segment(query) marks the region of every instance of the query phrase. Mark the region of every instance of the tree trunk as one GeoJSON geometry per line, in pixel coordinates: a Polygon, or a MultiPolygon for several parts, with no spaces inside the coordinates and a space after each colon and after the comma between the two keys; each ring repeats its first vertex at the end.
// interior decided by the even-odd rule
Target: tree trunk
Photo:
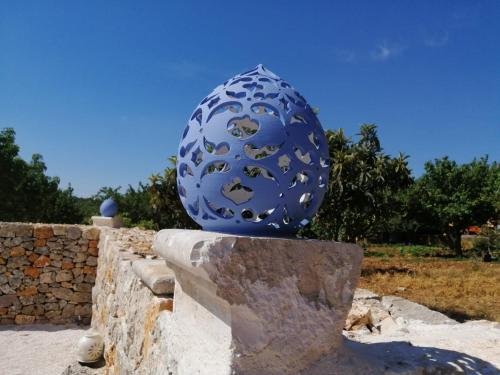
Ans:
{"type": "Polygon", "coordinates": [[[455,256],[459,257],[463,256],[461,244],[461,231],[459,230],[455,230],[455,231],[447,233],[447,240],[449,248],[454,252],[455,256]]]}

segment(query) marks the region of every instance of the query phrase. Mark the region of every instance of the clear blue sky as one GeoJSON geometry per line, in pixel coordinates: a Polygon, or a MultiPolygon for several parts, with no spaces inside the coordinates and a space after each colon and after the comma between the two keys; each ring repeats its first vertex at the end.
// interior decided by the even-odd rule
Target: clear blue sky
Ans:
{"type": "Polygon", "coordinates": [[[446,155],[460,162],[468,162],[475,156],[489,154],[491,159],[500,160],[500,1],[402,1],[272,1],[45,1],[1,1],[0,6],[0,128],[13,127],[25,158],[36,152],[44,155],[49,174],[59,176],[65,186],[70,181],[78,195],[92,195],[102,186],[134,185],[166,167],[168,156],[175,154],[182,130],[191,112],[202,98],[225,79],[261,63],[294,85],[312,105],[320,108],[320,120],[326,129],[344,128],[347,134],[354,135],[362,122],[378,123],[383,147],[391,155],[401,151],[410,155],[410,163],[415,175],[420,175],[425,161],[446,155]]]}

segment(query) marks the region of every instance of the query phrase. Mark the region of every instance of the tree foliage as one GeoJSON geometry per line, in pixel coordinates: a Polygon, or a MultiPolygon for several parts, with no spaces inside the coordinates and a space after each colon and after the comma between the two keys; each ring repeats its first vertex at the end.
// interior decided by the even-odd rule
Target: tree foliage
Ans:
{"type": "Polygon", "coordinates": [[[495,162],[490,164],[487,157],[475,159],[470,163],[460,165],[446,157],[425,163],[425,172],[408,192],[409,202],[409,216],[414,218],[414,220],[431,226],[444,235],[445,240],[457,256],[462,256],[461,235],[467,226],[480,225],[491,219],[496,219],[499,214],[500,188],[500,166],[495,162]]]}
{"type": "Polygon", "coordinates": [[[401,154],[396,157],[391,157],[383,152],[375,124],[362,125],[357,142],[346,136],[342,130],[326,132],[330,156],[330,169],[328,189],[324,201],[312,223],[311,228],[304,234],[324,239],[330,239],[346,241],[353,241],[373,235],[388,225],[388,219],[398,212],[401,203],[396,198],[397,194],[410,185],[412,181],[410,171],[407,164],[407,156],[401,154]]]}
{"type": "Polygon", "coordinates": [[[177,228],[198,229],[199,227],[187,214],[178,195],[177,189],[176,157],[168,158],[172,166],[165,169],[163,175],[157,174],[150,177],[150,181],[151,185],[149,190],[154,219],[157,224],[160,228],[177,228]]]}
{"type": "Polygon", "coordinates": [[[64,190],[59,187],[60,182],[59,178],[45,175],[46,166],[41,155],[35,153],[29,162],[24,161],[19,155],[19,148],[15,141],[15,131],[11,128],[7,128],[0,131],[0,220],[7,221],[23,221],[65,223],[79,223],[84,218],[78,208],[77,198],[73,196],[73,190],[70,186],[64,190]]]}

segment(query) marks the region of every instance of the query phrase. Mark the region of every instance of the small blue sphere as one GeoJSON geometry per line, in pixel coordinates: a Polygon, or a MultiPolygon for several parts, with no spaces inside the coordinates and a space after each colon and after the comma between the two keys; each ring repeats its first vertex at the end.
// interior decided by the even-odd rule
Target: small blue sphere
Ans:
{"type": "Polygon", "coordinates": [[[253,69],[232,78],[218,87],[200,103],[193,113],[183,133],[179,148],[177,162],[177,187],[182,202],[188,214],[206,230],[248,235],[286,236],[291,235],[307,224],[317,211],[324,197],[328,183],[329,161],[328,147],[324,131],[315,113],[301,94],[289,84],[261,65],[253,69]]]}
{"type": "Polygon", "coordinates": [[[118,210],[118,208],[117,203],[111,198],[107,198],[109,199],[104,200],[100,206],[100,210],[101,216],[108,217],[113,217],[117,214],[118,210]]]}

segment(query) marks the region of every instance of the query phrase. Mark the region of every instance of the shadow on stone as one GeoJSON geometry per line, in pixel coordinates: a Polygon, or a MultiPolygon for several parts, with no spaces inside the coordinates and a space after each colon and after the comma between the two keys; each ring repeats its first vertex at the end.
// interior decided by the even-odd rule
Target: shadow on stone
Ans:
{"type": "Polygon", "coordinates": [[[99,375],[104,374],[104,369],[105,363],[104,359],[101,358],[98,362],[85,364],[77,362],[70,365],[65,369],[61,375],[99,375]]]}
{"type": "Polygon", "coordinates": [[[404,341],[398,341],[378,343],[361,343],[345,339],[343,350],[336,354],[324,358],[307,370],[302,372],[301,375],[321,375],[354,374],[371,375],[394,374],[403,374],[407,375],[414,374],[475,374],[488,375],[499,374],[499,369],[494,365],[481,359],[460,352],[432,347],[418,347],[404,341]]]}

